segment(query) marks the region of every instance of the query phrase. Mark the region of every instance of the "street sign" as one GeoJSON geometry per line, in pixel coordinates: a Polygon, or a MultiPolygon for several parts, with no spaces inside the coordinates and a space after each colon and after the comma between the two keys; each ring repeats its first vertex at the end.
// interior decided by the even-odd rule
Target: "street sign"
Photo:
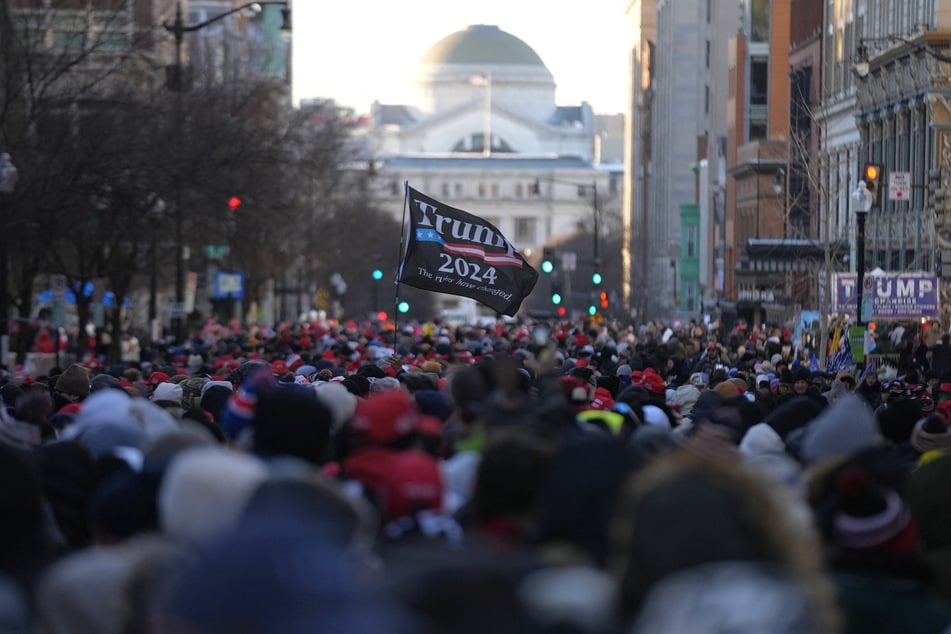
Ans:
{"type": "Polygon", "coordinates": [[[561,260],[562,267],[564,271],[569,272],[576,270],[577,256],[575,252],[563,252],[561,260]]]}
{"type": "Polygon", "coordinates": [[[185,317],[185,306],[184,302],[168,302],[168,311],[170,319],[181,319],[185,317]]]}
{"type": "Polygon", "coordinates": [[[911,172],[890,172],[888,182],[888,200],[909,200],[911,196],[911,172]]]}
{"type": "Polygon", "coordinates": [[[205,245],[203,249],[205,254],[208,259],[216,260],[223,259],[229,255],[230,251],[230,247],[226,245],[205,245]]]}
{"type": "Polygon", "coordinates": [[[240,272],[228,272],[220,271],[215,274],[213,298],[218,299],[235,299],[240,300],[244,299],[244,274],[240,272]]]}

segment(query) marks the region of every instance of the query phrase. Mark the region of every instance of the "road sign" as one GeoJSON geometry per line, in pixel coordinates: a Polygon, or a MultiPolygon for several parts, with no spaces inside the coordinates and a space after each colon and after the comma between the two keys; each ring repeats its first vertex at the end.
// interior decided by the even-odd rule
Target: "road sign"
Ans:
{"type": "Polygon", "coordinates": [[[184,302],[168,302],[168,311],[170,319],[181,319],[185,317],[185,306],[184,302]]]}
{"type": "Polygon", "coordinates": [[[908,200],[911,196],[911,172],[890,172],[888,180],[888,200],[908,200]]]}
{"type": "Polygon", "coordinates": [[[577,254],[574,252],[563,252],[561,258],[562,269],[568,272],[576,270],[577,258],[577,254]]]}
{"type": "Polygon", "coordinates": [[[215,274],[214,283],[214,290],[213,297],[216,299],[244,299],[244,274],[240,272],[230,272],[220,271],[215,274]]]}
{"type": "Polygon", "coordinates": [[[205,245],[203,249],[206,256],[209,259],[215,260],[227,257],[230,252],[230,247],[226,245],[205,245]]]}

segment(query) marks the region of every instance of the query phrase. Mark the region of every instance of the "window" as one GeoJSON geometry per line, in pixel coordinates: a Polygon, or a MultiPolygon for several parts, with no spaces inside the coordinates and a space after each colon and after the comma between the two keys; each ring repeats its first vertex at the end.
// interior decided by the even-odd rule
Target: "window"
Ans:
{"type": "Polygon", "coordinates": [[[705,45],[705,68],[710,70],[711,58],[711,45],[710,40],[706,40],[705,45]]]}
{"type": "Polygon", "coordinates": [[[460,183],[455,183],[454,188],[454,192],[456,197],[462,197],[463,195],[463,185],[460,183]]]}
{"type": "Polygon", "coordinates": [[[770,0],[750,0],[750,42],[769,42],[769,24],[770,0]]]}
{"type": "Polygon", "coordinates": [[[750,93],[749,97],[751,105],[767,105],[768,87],[768,59],[764,57],[757,57],[750,60],[750,93]]]}
{"type": "Polygon", "coordinates": [[[499,195],[499,187],[497,183],[492,183],[490,189],[492,198],[497,198],[499,195]]]}
{"type": "Polygon", "coordinates": [[[515,241],[518,243],[523,243],[534,244],[536,241],[536,218],[522,218],[517,218],[515,225],[515,241]]]}
{"type": "Polygon", "coordinates": [[[515,196],[519,198],[523,197],[523,184],[521,183],[516,183],[515,186],[515,196]]]}
{"type": "Polygon", "coordinates": [[[485,197],[486,195],[486,187],[485,183],[479,183],[478,188],[478,196],[481,197],[485,197]]]}
{"type": "Polygon", "coordinates": [[[705,85],[704,90],[704,113],[708,115],[710,111],[710,89],[708,85],[705,85]]]}
{"type": "Polygon", "coordinates": [[[441,186],[441,191],[443,196],[449,196],[450,188],[449,189],[449,184],[444,182],[441,186]]]}
{"type": "Polygon", "coordinates": [[[697,226],[689,226],[687,229],[687,235],[686,254],[687,258],[693,258],[697,257],[697,226]]]}
{"type": "Polygon", "coordinates": [[[712,10],[712,0],[706,0],[706,20],[707,24],[711,24],[712,10]]]}

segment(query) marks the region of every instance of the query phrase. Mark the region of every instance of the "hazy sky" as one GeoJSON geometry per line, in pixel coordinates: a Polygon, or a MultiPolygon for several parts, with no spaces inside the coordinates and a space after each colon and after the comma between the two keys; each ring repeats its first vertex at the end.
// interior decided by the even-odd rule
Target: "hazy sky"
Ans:
{"type": "Polygon", "coordinates": [[[426,50],[445,36],[474,24],[493,24],[524,41],[538,53],[555,79],[557,105],[576,105],[588,100],[597,113],[613,114],[624,111],[626,100],[627,51],[624,14],[625,0],[593,0],[581,6],[582,2],[562,0],[366,0],[354,3],[298,0],[293,4],[294,98],[333,97],[342,106],[351,106],[364,114],[375,99],[385,103],[410,103],[416,65],[426,50]]]}

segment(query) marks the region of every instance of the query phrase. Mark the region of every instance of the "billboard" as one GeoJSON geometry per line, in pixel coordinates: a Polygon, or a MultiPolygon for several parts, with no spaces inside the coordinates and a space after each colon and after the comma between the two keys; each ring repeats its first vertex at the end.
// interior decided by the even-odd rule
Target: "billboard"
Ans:
{"type": "MultiPolygon", "coordinates": [[[[866,274],[863,279],[865,288],[864,297],[866,301],[872,299],[872,311],[871,320],[894,320],[917,319],[938,316],[940,287],[938,277],[919,273],[885,273],[883,274],[866,274]]],[[[835,274],[833,302],[837,313],[856,315],[857,275],[853,273],[835,274]]]]}

